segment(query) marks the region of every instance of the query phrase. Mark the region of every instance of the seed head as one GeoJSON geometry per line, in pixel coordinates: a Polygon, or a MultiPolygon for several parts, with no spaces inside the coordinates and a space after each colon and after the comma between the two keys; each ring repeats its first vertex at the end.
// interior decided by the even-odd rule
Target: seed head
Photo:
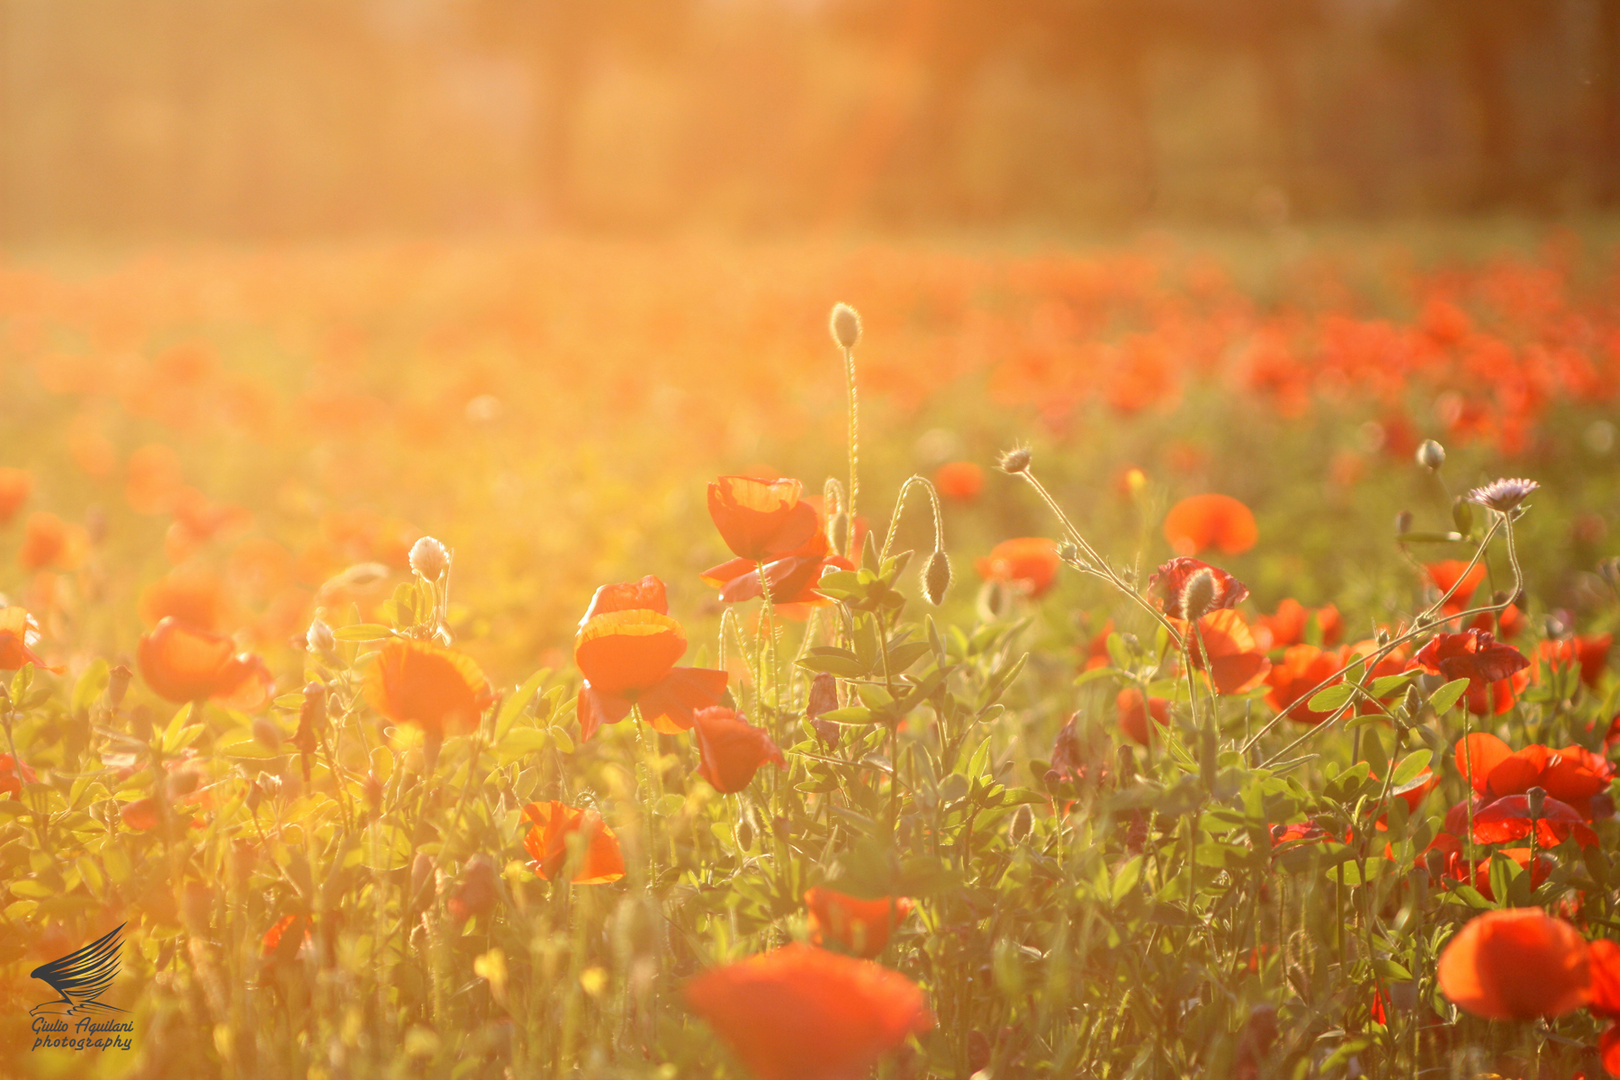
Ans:
{"type": "Polygon", "coordinates": [[[925,565],[923,573],[923,586],[925,595],[930,603],[936,607],[941,605],[952,580],[952,573],[948,558],[943,550],[936,550],[925,565]]]}
{"type": "Polygon", "coordinates": [[[830,318],[830,329],[833,340],[843,349],[853,349],[857,343],[861,334],[861,320],[855,309],[841,302],[834,305],[830,318]]]}
{"type": "Polygon", "coordinates": [[[1467,500],[1505,514],[1517,507],[1530,493],[1539,488],[1539,484],[1535,481],[1523,478],[1504,479],[1493,481],[1468,493],[1467,500]]]}
{"type": "Polygon", "coordinates": [[[1416,460],[1419,465],[1430,470],[1437,470],[1443,465],[1446,455],[1444,447],[1432,438],[1421,443],[1416,452],[1416,460]]]}
{"type": "Polygon", "coordinates": [[[1026,472],[1031,462],[1031,450],[1027,447],[1016,447],[1005,452],[1001,456],[998,464],[1002,471],[1014,475],[1026,472]]]}
{"type": "Polygon", "coordinates": [[[1209,611],[1214,604],[1216,592],[1216,580],[1212,570],[1205,568],[1198,571],[1189,578],[1182,592],[1182,606],[1188,621],[1193,622],[1209,611]]]}
{"type": "Polygon", "coordinates": [[[415,542],[409,554],[409,565],[413,571],[428,581],[438,581],[449,568],[450,558],[448,551],[440,541],[428,536],[423,536],[415,542]]]}

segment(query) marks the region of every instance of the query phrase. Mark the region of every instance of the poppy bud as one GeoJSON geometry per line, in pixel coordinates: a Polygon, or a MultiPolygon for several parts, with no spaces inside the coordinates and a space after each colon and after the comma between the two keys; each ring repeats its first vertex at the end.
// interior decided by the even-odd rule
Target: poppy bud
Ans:
{"type": "Polygon", "coordinates": [[[1466,536],[1472,531],[1473,513],[1471,504],[1459,496],[1454,499],[1452,507],[1452,518],[1456,530],[1466,536]]]}
{"type": "Polygon", "coordinates": [[[853,349],[858,341],[862,330],[860,318],[856,310],[844,303],[839,302],[832,309],[830,319],[830,332],[835,343],[845,350],[853,349]]]}
{"type": "Polygon", "coordinates": [[[736,839],[740,850],[747,851],[752,847],[756,837],[755,827],[749,814],[744,813],[740,819],[735,831],[736,839]]]}
{"type": "Polygon", "coordinates": [[[1380,648],[1388,645],[1390,638],[1389,631],[1383,627],[1378,627],[1375,631],[1375,641],[1380,648]]]}
{"type": "Polygon", "coordinates": [[[126,694],[133,675],[132,669],[122,663],[111,668],[108,675],[108,681],[106,692],[108,703],[111,709],[115,711],[119,708],[126,694]]]}
{"type": "Polygon", "coordinates": [[[317,617],[312,622],[306,634],[306,640],[309,651],[329,656],[336,652],[336,640],[331,629],[324,621],[317,617]]]}
{"type": "Polygon", "coordinates": [[[1419,465],[1430,470],[1438,470],[1445,461],[1446,453],[1442,445],[1433,439],[1427,439],[1420,444],[1416,452],[1416,460],[1419,465]]]}
{"type": "Polygon", "coordinates": [[[1020,804],[1014,814],[1009,825],[1007,837],[1010,844],[1015,845],[1021,844],[1030,834],[1033,828],[1033,814],[1028,803],[1020,804]]]}
{"type": "Polygon", "coordinates": [[[1407,510],[1402,510],[1396,515],[1395,522],[1395,531],[1397,535],[1405,535],[1411,531],[1414,519],[1412,512],[1407,510]]]}
{"type": "Polygon", "coordinates": [[[1423,696],[1415,685],[1409,684],[1407,690],[1404,703],[1408,716],[1415,717],[1419,715],[1423,706],[1423,696]]]}
{"type": "Polygon", "coordinates": [[[255,739],[268,750],[275,752],[279,751],[283,738],[281,730],[273,720],[266,716],[261,716],[255,718],[252,724],[252,732],[255,739]]]}
{"type": "Polygon", "coordinates": [[[1071,541],[1065,541],[1058,546],[1057,551],[1058,558],[1063,562],[1071,564],[1080,564],[1080,554],[1078,546],[1071,541]]]}
{"type": "Polygon", "coordinates": [[[1027,471],[1031,462],[1031,450],[1027,447],[1017,447],[1003,453],[998,463],[1000,468],[1006,473],[1015,475],[1027,471]]]}
{"type": "Polygon", "coordinates": [[[1216,580],[1213,572],[1208,568],[1203,568],[1194,573],[1187,581],[1182,594],[1182,606],[1187,620],[1192,623],[1208,612],[1214,603],[1216,590],[1216,580]]]}
{"type": "Polygon", "coordinates": [[[931,556],[924,568],[923,575],[924,592],[930,603],[936,607],[941,605],[952,580],[952,574],[948,558],[943,550],[936,550],[931,556]]]}
{"type": "Polygon", "coordinates": [[[428,581],[438,581],[450,567],[450,555],[442,543],[430,536],[423,536],[416,541],[409,553],[409,563],[411,570],[428,581]]]}

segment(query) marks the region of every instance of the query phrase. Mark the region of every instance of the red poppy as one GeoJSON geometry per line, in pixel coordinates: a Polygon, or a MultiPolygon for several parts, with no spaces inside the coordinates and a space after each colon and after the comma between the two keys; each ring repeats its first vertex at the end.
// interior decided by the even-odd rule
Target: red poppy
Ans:
{"type": "Polygon", "coordinates": [[[604,587],[598,591],[575,639],[575,661],[585,679],[577,701],[582,738],[589,739],[602,724],[619,722],[638,705],[643,719],[660,731],[673,734],[691,728],[695,710],[718,704],[728,678],[725,671],[674,667],[688,645],[680,624],[660,609],[664,606],[663,585],[655,578],[644,578],[640,583],[604,587]],[[657,606],[633,608],[619,605],[644,601],[657,606]]]}
{"type": "Polygon", "coordinates": [[[1212,548],[1226,554],[1237,554],[1251,549],[1258,540],[1258,530],[1252,511],[1241,501],[1226,495],[1210,493],[1187,497],[1171,508],[1164,521],[1164,535],[1177,554],[1190,556],[1212,548]]]}
{"type": "Polygon", "coordinates": [[[970,502],[979,497],[984,485],[984,470],[977,464],[966,461],[953,461],[940,466],[936,471],[933,478],[935,487],[941,496],[955,501],[970,502]]]}
{"type": "Polygon", "coordinates": [[[1589,958],[1591,966],[1591,995],[1587,1007],[1593,1014],[1609,1020],[1620,1020],[1620,944],[1604,939],[1589,941],[1589,958]]]}
{"type": "Polygon", "coordinates": [[[1104,623],[1099,631],[1079,647],[1085,657],[1081,667],[1087,671],[1110,666],[1112,659],[1107,648],[1107,639],[1115,632],[1114,621],[1110,617],[1104,623]]]}
{"type": "Polygon", "coordinates": [[[803,485],[797,480],[766,481],[744,476],[723,476],[708,485],[708,506],[711,517],[725,542],[737,557],[753,563],[762,563],[790,554],[811,540],[820,527],[814,506],[803,500],[803,485]]]}
{"type": "Polygon", "coordinates": [[[30,473],[23,469],[3,466],[0,470],[0,527],[8,525],[32,492],[32,478],[30,473]]]}
{"type": "Polygon", "coordinates": [[[33,783],[37,781],[37,776],[32,768],[25,763],[19,765],[10,753],[0,754],[0,793],[4,793],[8,798],[17,799],[23,783],[33,783]]]}
{"type": "Polygon", "coordinates": [[[1244,693],[1262,683],[1271,665],[1254,640],[1251,630],[1236,611],[1223,609],[1210,612],[1198,620],[1196,629],[1177,619],[1176,625],[1186,639],[1195,670],[1209,670],[1215,689],[1222,694],[1244,693]]]}
{"type": "Polygon", "coordinates": [[[24,526],[24,534],[18,557],[20,565],[26,570],[33,571],[56,565],[61,565],[70,560],[70,532],[65,522],[55,514],[44,511],[39,511],[30,515],[24,526]]]}
{"type": "Polygon", "coordinates": [[[596,590],[578,626],[582,628],[595,616],[613,611],[636,610],[648,610],[663,614],[668,614],[667,593],[665,584],[655,575],[646,575],[641,581],[603,585],[596,590]]]}
{"type": "Polygon", "coordinates": [[[161,811],[159,803],[155,798],[145,797],[126,804],[120,811],[121,820],[127,828],[137,831],[149,831],[157,827],[161,820],[161,811]]]}
{"type": "MultiPolygon", "coordinates": [[[[818,528],[814,535],[796,551],[764,564],[765,580],[769,586],[773,605],[795,604],[817,606],[831,602],[814,589],[822,575],[829,569],[854,570],[854,563],[831,553],[829,538],[818,528]]],[[[764,596],[758,564],[742,558],[736,558],[702,572],[702,581],[721,590],[720,600],[725,603],[736,603],[764,596]]]]}
{"type": "Polygon", "coordinates": [[[705,972],[686,984],[685,1001],[714,1028],[748,1069],[762,1080],[849,1080],[866,1075],[871,1066],[911,1036],[924,1034],[935,1025],[921,989],[904,976],[870,961],[842,956],[805,944],[794,944],[705,972]]]}
{"type": "Polygon", "coordinates": [[[1325,650],[1313,645],[1301,644],[1286,648],[1282,663],[1272,665],[1264,680],[1271,688],[1265,699],[1271,708],[1297,722],[1314,725],[1329,719],[1334,713],[1313,711],[1307,708],[1306,693],[1343,669],[1347,656],[1347,650],[1325,650]]]}
{"type": "Polygon", "coordinates": [[[1551,796],[1544,797],[1540,814],[1532,819],[1529,795],[1509,795],[1490,802],[1473,813],[1473,837],[1476,843],[1494,844],[1521,841],[1535,833],[1537,843],[1544,848],[1556,847],[1572,835],[1583,848],[1599,843],[1596,834],[1573,807],[1551,796]]]}
{"type": "Polygon", "coordinates": [[[1175,557],[1161,565],[1148,581],[1147,590],[1157,600],[1165,613],[1174,618],[1183,619],[1187,618],[1186,599],[1187,586],[1196,578],[1207,579],[1209,583],[1210,599],[1203,614],[1220,609],[1233,608],[1249,596],[1247,587],[1225,571],[1189,557],[1175,557]]]}
{"type": "Polygon", "coordinates": [[[365,691],[368,702],[378,712],[397,723],[413,723],[434,734],[473,730],[495,697],[478,665],[465,654],[424,641],[394,637],[383,645],[365,679],[365,691]]]}
{"type": "Polygon", "coordinates": [[[1486,574],[1484,561],[1477,562],[1472,569],[1468,569],[1468,563],[1461,560],[1444,560],[1439,562],[1424,565],[1424,569],[1440,595],[1444,595],[1456,584],[1456,592],[1442,605],[1442,611],[1448,615],[1455,615],[1467,609],[1473,593],[1486,574]]]}
{"type": "Polygon", "coordinates": [[[1152,732],[1148,724],[1149,714],[1160,727],[1169,725],[1170,702],[1167,698],[1149,697],[1144,701],[1141,690],[1135,687],[1127,687],[1119,692],[1116,698],[1119,727],[1129,738],[1143,746],[1151,745],[1152,732]]]}
{"type": "Polygon", "coordinates": [[[313,937],[309,918],[301,914],[289,914],[281,918],[268,929],[261,939],[261,959],[270,963],[287,963],[294,960],[304,943],[313,937]]]}
{"type": "MultiPolygon", "coordinates": [[[[1472,886],[1484,897],[1493,902],[1497,900],[1490,882],[1491,856],[1476,859],[1471,865],[1462,851],[1460,843],[1453,835],[1441,833],[1430,847],[1446,852],[1445,879],[1472,886]],[[1440,842],[1449,841],[1449,845],[1440,842]]],[[[1522,868],[1530,873],[1532,889],[1539,888],[1550,876],[1555,864],[1554,858],[1541,851],[1532,865],[1530,858],[1531,849],[1527,847],[1499,848],[1496,853],[1510,858],[1522,868]]]]}
{"type": "Polygon", "coordinates": [[[1487,799],[1526,794],[1532,787],[1540,787],[1552,798],[1578,808],[1586,806],[1592,797],[1608,789],[1612,769],[1605,761],[1594,766],[1594,757],[1576,745],[1556,751],[1536,743],[1514,752],[1503,740],[1490,733],[1473,733],[1457,743],[1454,754],[1457,769],[1476,793],[1487,799]]]}
{"type": "MultiPolygon", "coordinates": [[[[1537,660],[1546,662],[1550,670],[1557,671],[1573,666],[1578,666],[1580,681],[1590,689],[1596,689],[1606,665],[1613,640],[1611,632],[1599,635],[1577,636],[1565,639],[1543,641],[1538,645],[1537,660]]],[[[1539,663],[1536,675],[1539,682],[1539,663]]]]}
{"type": "Polygon", "coordinates": [[[1494,632],[1503,640],[1511,639],[1524,631],[1529,624],[1527,616],[1516,605],[1508,604],[1503,610],[1495,614],[1483,612],[1476,616],[1469,624],[1470,628],[1494,632]]]}
{"type": "Polygon", "coordinates": [[[1533,907],[1486,912],[1474,918],[1451,939],[1439,959],[1437,971],[1440,988],[1447,998],[1468,1012],[1491,1019],[1522,1020],[1557,1016],[1578,1009],[1588,1001],[1592,983],[1587,944],[1574,927],[1533,907]]]}
{"type": "MultiPolygon", "coordinates": [[[[1266,649],[1284,648],[1304,643],[1307,624],[1313,612],[1293,598],[1284,598],[1273,615],[1259,615],[1254,626],[1256,638],[1266,649]]],[[[1338,642],[1342,632],[1342,618],[1334,605],[1330,604],[1314,611],[1323,646],[1330,647],[1338,642]]]]}
{"type": "Polygon", "coordinates": [[[1060,563],[1055,542],[1046,538],[1027,537],[1006,540],[995,545],[989,554],[976,560],[976,569],[983,580],[1004,582],[1031,599],[1038,598],[1050,590],[1055,582],[1060,563]]]}
{"type": "Polygon", "coordinates": [[[219,579],[210,574],[194,572],[174,572],[149,585],[142,593],[139,604],[139,616],[149,627],[170,616],[193,628],[213,632],[222,624],[226,601],[219,579]]]}
{"type": "Polygon", "coordinates": [[[1516,673],[1509,678],[1490,683],[1471,683],[1464,696],[1464,704],[1470,713],[1477,716],[1500,715],[1507,712],[1516,704],[1518,695],[1524,691],[1530,682],[1531,674],[1528,669],[1516,673]]]}
{"type": "Polygon", "coordinates": [[[137,662],[144,680],[159,696],[177,704],[213,699],[236,709],[253,710],[265,704],[273,680],[262,660],[257,655],[236,652],[233,640],[192,628],[168,616],[138,640],[137,662]]]}
{"type": "Polygon", "coordinates": [[[694,731],[701,758],[699,773],[717,791],[728,794],[740,791],[747,786],[760,766],[771,760],[782,770],[787,766],[781,751],[764,729],[748,724],[732,708],[710,707],[694,712],[694,731]]]}
{"type": "Polygon", "coordinates": [[[867,900],[819,887],[808,890],[803,897],[809,912],[809,927],[813,944],[823,946],[830,940],[855,955],[870,959],[880,954],[886,946],[892,932],[910,913],[914,905],[909,898],[888,896],[867,900]]]}
{"type": "Polygon", "coordinates": [[[13,606],[0,609],[0,670],[17,670],[30,663],[35,667],[60,673],[62,667],[52,667],[34,652],[32,646],[38,641],[39,635],[35,622],[24,608],[13,606]]]}
{"type": "Polygon", "coordinates": [[[1496,642],[1490,633],[1471,628],[1461,633],[1438,633],[1418,651],[1414,659],[1423,670],[1450,680],[1468,678],[1472,686],[1504,680],[1529,666],[1529,661],[1513,647],[1496,642]]]}
{"type": "Polygon", "coordinates": [[[615,881],[625,876],[626,869],[616,835],[595,810],[572,807],[557,800],[544,803],[529,803],[524,810],[524,818],[532,824],[524,838],[524,847],[533,859],[529,867],[543,879],[552,880],[566,868],[569,855],[568,837],[577,833],[585,837],[581,861],[572,880],[573,884],[597,884],[615,881]]]}

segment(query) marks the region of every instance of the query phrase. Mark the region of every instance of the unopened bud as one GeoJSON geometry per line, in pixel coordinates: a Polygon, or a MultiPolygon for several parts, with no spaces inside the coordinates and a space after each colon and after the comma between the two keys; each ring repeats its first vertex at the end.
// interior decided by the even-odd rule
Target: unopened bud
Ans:
{"type": "Polygon", "coordinates": [[[936,607],[941,605],[952,580],[952,573],[948,558],[943,550],[935,550],[925,565],[922,577],[924,592],[929,602],[936,607]]]}
{"type": "Polygon", "coordinates": [[[855,309],[841,302],[834,305],[831,312],[829,327],[833,340],[843,349],[853,349],[859,340],[862,328],[860,318],[855,309]]]}
{"type": "Polygon", "coordinates": [[[1184,587],[1181,600],[1185,618],[1189,621],[1195,621],[1208,612],[1215,600],[1216,582],[1213,572],[1207,568],[1199,570],[1190,577],[1184,587]]]}
{"type": "Polygon", "coordinates": [[[318,618],[313,619],[306,633],[306,641],[309,651],[325,655],[330,655],[335,653],[337,642],[331,629],[322,619],[318,618]]]}
{"type": "Polygon", "coordinates": [[[1432,470],[1438,470],[1444,463],[1446,455],[1443,445],[1432,439],[1427,439],[1422,442],[1417,449],[1415,457],[1418,464],[1423,467],[1432,470]]]}
{"type": "Polygon", "coordinates": [[[1389,630],[1381,626],[1375,630],[1374,638],[1377,645],[1381,648],[1387,645],[1391,639],[1389,630]]]}
{"type": "Polygon", "coordinates": [[[108,703],[111,709],[115,711],[119,708],[126,694],[134,673],[127,665],[120,664],[110,668],[106,692],[108,703]]]}
{"type": "Polygon", "coordinates": [[[430,536],[423,536],[416,541],[409,552],[409,565],[414,572],[429,581],[438,581],[448,569],[450,564],[450,556],[443,544],[430,536]]]}
{"type": "Polygon", "coordinates": [[[1031,833],[1033,828],[1033,813],[1028,803],[1022,803],[1013,815],[1009,824],[1007,838],[1009,843],[1013,845],[1021,844],[1031,833]]]}
{"type": "Polygon", "coordinates": [[[1077,545],[1071,541],[1064,541],[1058,545],[1057,554],[1060,560],[1065,563],[1072,564],[1080,564],[1080,551],[1077,545]]]}
{"type": "Polygon", "coordinates": [[[736,839],[740,850],[746,851],[752,848],[756,837],[755,829],[750,815],[745,814],[740,818],[735,831],[736,839]]]}
{"type": "Polygon", "coordinates": [[[1454,499],[1452,507],[1452,515],[1454,526],[1458,532],[1466,536],[1472,532],[1474,513],[1472,504],[1465,500],[1461,495],[1454,499]]]}
{"type": "Polygon", "coordinates": [[[1010,474],[1019,474],[1027,471],[1031,462],[1031,450],[1027,447],[1018,447],[1004,452],[1001,456],[998,464],[1003,471],[1010,474]]]}
{"type": "Polygon", "coordinates": [[[1407,534],[1411,531],[1414,519],[1412,512],[1407,510],[1402,510],[1396,515],[1395,522],[1395,531],[1397,535],[1403,536],[1407,534]]]}

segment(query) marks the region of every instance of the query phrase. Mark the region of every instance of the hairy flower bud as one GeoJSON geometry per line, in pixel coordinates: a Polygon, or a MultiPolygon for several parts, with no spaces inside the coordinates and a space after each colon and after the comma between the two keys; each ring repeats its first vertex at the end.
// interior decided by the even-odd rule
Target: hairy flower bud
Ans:
{"type": "Polygon", "coordinates": [[[952,580],[952,573],[948,558],[943,550],[935,550],[926,564],[922,575],[924,592],[929,602],[936,607],[941,605],[952,580]]]}
{"type": "Polygon", "coordinates": [[[110,668],[106,690],[107,700],[110,708],[115,711],[119,708],[125,696],[133,676],[133,671],[126,665],[120,664],[110,668]]]}
{"type": "Polygon", "coordinates": [[[830,330],[833,340],[843,349],[853,349],[859,340],[862,328],[860,318],[855,309],[841,302],[834,305],[830,318],[830,330]]]}
{"type": "Polygon", "coordinates": [[[1188,621],[1193,622],[1209,611],[1215,600],[1216,580],[1213,572],[1206,567],[1195,572],[1187,581],[1182,594],[1182,606],[1188,621]]]}
{"type": "Polygon", "coordinates": [[[1031,450],[1027,447],[1016,447],[1003,453],[998,462],[999,466],[1004,472],[1015,475],[1027,471],[1031,462],[1031,450]]]}
{"type": "Polygon", "coordinates": [[[430,536],[423,536],[416,541],[409,552],[409,565],[414,572],[429,581],[438,581],[450,567],[450,556],[443,544],[430,536]]]}
{"type": "Polygon", "coordinates": [[[1432,439],[1427,439],[1420,444],[1415,455],[1416,460],[1419,465],[1430,470],[1437,470],[1443,465],[1446,455],[1444,447],[1438,442],[1432,439]]]}
{"type": "Polygon", "coordinates": [[[307,648],[311,651],[324,655],[330,655],[336,652],[336,640],[332,630],[324,621],[317,617],[313,619],[306,633],[307,648]]]}
{"type": "Polygon", "coordinates": [[[1033,827],[1033,813],[1028,803],[1022,803],[1013,815],[1008,828],[1007,838],[1010,845],[1019,845],[1031,834],[1033,827]]]}

